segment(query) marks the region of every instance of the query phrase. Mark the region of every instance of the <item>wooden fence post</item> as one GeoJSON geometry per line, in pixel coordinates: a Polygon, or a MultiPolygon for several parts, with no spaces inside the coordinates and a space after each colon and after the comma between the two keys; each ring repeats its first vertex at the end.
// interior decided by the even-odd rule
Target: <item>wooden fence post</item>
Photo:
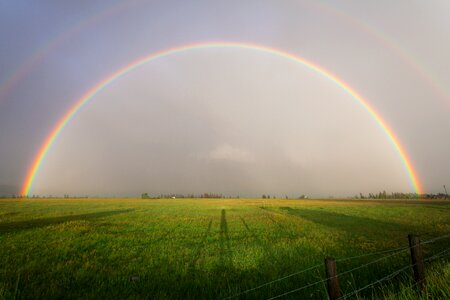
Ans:
{"type": "Polygon", "coordinates": [[[426,285],[425,272],[425,267],[424,263],[422,250],[419,237],[417,235],[409,234],[408,237],[410,249],[411,257],[414,273],[415,282],[417,283],[421,290],[425,290],[424,289],[426,285]]]}
{"type": "Polygon", "coordinates": [[[328,258],[325,258],[325,263],[327,282],[329,299],[331,300],[335,300],[341,297],[341,293],[339,284],[339,280],[336,265],[336,263],[334,259],[330,257],[326,257],[328,258]]]}

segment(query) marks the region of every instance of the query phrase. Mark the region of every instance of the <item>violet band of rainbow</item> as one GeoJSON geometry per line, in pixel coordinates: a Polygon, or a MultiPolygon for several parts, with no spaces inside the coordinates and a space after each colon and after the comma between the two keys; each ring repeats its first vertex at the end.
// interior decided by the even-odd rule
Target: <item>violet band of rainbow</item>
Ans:
{"type": "Polygon", "coordinates": [[[186,51],[211,48],[230,48],[254,50],[274,55],[285,58],[302,65],[316,72],[335,83],[346,92],[371,115],[386,134],[399,156],[406,171],[409,177],[411,185],[417,194],[422,194],[423,192],[417,173],[414,168],[405,149],[401,144],[399,139],[381,116],[370,104],[367,99],[363,98],[359,93],[342,80],[335,75],[318,65],[306,60],[299,56],[277,49],[261,45],[236,42],[207,42],[201,43],[189,44],[162,50],[148,55],[132,62],[114,72],[89,90],[62,116],[45,139],[34,158],[29,168],[21,189],[21,195],[27,196],[31,193],[35,179],[50,149],[67,124],[71,121],[80,110],[84,106],[97,94],[120,77],[133,70],[147,63],[160,58],[186,51]]]}

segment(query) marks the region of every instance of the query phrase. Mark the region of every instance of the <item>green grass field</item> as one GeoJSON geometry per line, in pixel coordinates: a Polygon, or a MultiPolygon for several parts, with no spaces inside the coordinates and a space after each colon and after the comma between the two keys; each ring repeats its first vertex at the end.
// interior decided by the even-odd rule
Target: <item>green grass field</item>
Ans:
{"type": "MultiPolygon", "coordinates": [[[[236,297],[242,299],[267,299],[324,279],[323,257],[330,256],[339,259],[408,246],[407,233],[418,233],[423,241],[436,237],[450,234],[450,201],[387,201],[331,200],[177,199],[143,200],[129,199],[0,200],[0,299],[32,298],[49,299],[61,298],[106,299],[142,298],[163,299],[222,299],[313,266],[320,266],[307,272],[286,278],[236,297]]],[[[340,273],[378,259],[379,261],[340,276],[341,287],[344,294],[357,290],[409,264],[409,252],[387,253],[351,259],[336,263],[340,273]]],[[[357,293],[357,298],[417,298],[411,274],[409,269],[395,277],[357,293]]],[[[450,279],[449,254],[427,263],[429,283],[428,296],[432,298],[450,298],[450,279]]],[[[279,299],[326,299],[326,283],[322,282],[279,299]]],[[[450,247],[450,238],[423,245],[424,257],[430,257],[450,247]]]]}

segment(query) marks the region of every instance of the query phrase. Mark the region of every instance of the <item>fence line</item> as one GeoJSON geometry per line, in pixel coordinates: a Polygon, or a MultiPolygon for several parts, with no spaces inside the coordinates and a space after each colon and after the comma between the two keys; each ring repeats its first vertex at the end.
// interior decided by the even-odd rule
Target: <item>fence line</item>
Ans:
{"type": "MultiPolygon", "coordinates": [[[[323,265],[319,264],[314,266],[292,274],[286,276],[269,282],[261,285],[257,287],[250,289],[226,298],[223,299],[230,299],[250,292],[271,284],[305,272],[319,267],[323,265]]],[[[351,269],[342,273],[339,274],[333,277],[330,278],[332,278],[352,272],[356,270],[367,266],[396,255],[410,248],[408,247],[404,247],[406,248],[399,248],[403,250],[397,252],[380,258],[370,262],[351,269]]],[[[327,279],[323,280],[321,280],[311,284],[306,285],[300,288],[290,291],[282,295],[286,295],[303,289],[316,284],[323,282],[325,282],[327,279]]],[[[275,299],[279,297],[281,297],[281,295],[274,298],[272,299],[275,299]]]]}
{"type": "MultiPolygon", "coordinates": [[[[397,295],[404,292],[405,291],[410,289],[414,287],[420,283],[416,281],[417,282],[414,282],[403,288],[397,293],[397,295]]],[[[438,272],[433,272],[434,275],[438,275],[440,276],[443,274],[436,273],[438,272]]],[[[430,274],[430,271],[427,271],[427,275],[430,274]]],[[[441,256],[443,257],[446,255],[441,256]]]]}
{"type": "Polygon", "coordinates": [[[345,299],[362,291],[370,287],[382,282],[386,280],[389,280],[408,269],[410,269],[412,265],[409,265],[407,266],[397,270],[382,278],[377,280],[374,282],[370,283],[367,285],[357,290],[347,294],[339,298],[339,300],[344,299],[345,299]]]}
{"type": "MultiPolygon", "coordinates": [[[[398,254],[404,251],[399,251],[395,253],[381,258],[360,266],[354,268],[341,273],[335,276],[322,280],[306,285],[301,287],[270,298],[268,300],[276,299],[287,295],[304,289],[323,282],[327,281],[328,279],[337,277],[351,272],[382,260],[386,258],[391,257],[398,254]]],[[[399,274],[416,265],[417,264],[409,265],[398,270],[397,270],[390,274],[355,291],[345,295],[338,299],[345,299],[366,289],[372,286],[382,282],[393,278],[399,274]]],[[[430,261],[444,256],[443,253],[450,251],[450,248],[446,248],[448,249],[442,251],[435,255],[424,260],[425,261],[430,261]]],[[[413,247],[406,247],[405,250],[411,248],[413,247]]],[[[432,240],[437,240],[436,238],[432,240]]]]}
{"type": "Polygon", "coordinates": [[[287,295],[293,293],[307,288],[327,281],[327,279],[325,279],[323,280],[317,281],[313,283],[306,285],[300,288],[295,289],[284,293],[280,295],[275,296],[267,299],[268,300],[276,299],[287,295]]]}
{"type": "MultiPolygon", "coordinates": [[[[409,264],[409,265],[398,270],[397,270],[390,274],[386,276],[359,289],[353,292],[347,294],[339,298],[339,300],[344,299],[345,299],[362,291],[372,286],[382,282],[386,280],[389,280],[393,278],[399,274],[416,265],[417,264],[409,264]]],[[[431,261],[438,258],[442,256],[443,257],[441,254],[450,251],[450,248],[447,248],[447,249],[433,256],[423,260],[426,261],[431,261]]],[[[414,283],[417,284],[417,283],[418,282],[414,283]]]]}
{"type": "MultiPolygon", "coordinates": [[[[334,276],[306,285],[276,296],[268,299],[268,300],[275,299],[282,297],[287,295],[301,290],[317,284],[320,283],[326,282],[327,280],[331,278],[335,278],[341,275],[343,275],[352,272],[356,270],[367,266],[387,258],[398,254],[403,252],[404,251],[399,251],[395,253],[378,259],[362,265],[351,269],[334,276]]],[[[404,249],[408,249],[408,247],[404,249]]]]}
{"type": "MultiPolygon", "coordinates": [[[[408,246],[404,246],[406,247],[401,247],[393,249],[378,251],[379,252],[374,252],[351,257],[344,258],[335,260],[337,262],[341,262],[350,260],[358,258],[366,257],[375,255],[380,254],[388,253],[403,250],[411,248],[408,246]]],[[[443,239],[448,238],[450,237],[450,234],[446,234],[448,235],[444,235],[425,241],[421,242],[421,244],[427,244],[435,242],[435,241],[443,239]]]]}
{"type": "Polygon", "coordinates": [[[225,298],[224,299],[224,300],[229,299],[231,299],[250,292],[254,291],[263,287],[279,281],[281,281],[293,276],[298,275],[317,268],[322,266],[322,264],[318,264],[309,268],[299,271],[295,273],[290,274],[272,281],[262,284],[258,286],[244,291],[229,297],[225,298]]]}
{"type": "Polygon", "coordinates": [[[401,247],[393,249],[385,250],[371,253],[367,254],[364,254],[356,256],[344,258],[336,260],[334,261],[338,262],[342,262],[354,259],[365,257],[372,256],[380,254],[388,253],[403,250],[405,250],[409,248],[408,246],[404,246],[406,247],[401,247]]]}
{"type": "MultiPolygon", "coordinates": [[[[382,257],[367,263],[351,269],[329,278],[332,278],[340,276],[370,265],[383,260],[390,257],[397,255],[416,246],[411,247],[407,246],[393,249],[379,251],[361,255],[344,258],[335,261],[337,262],[341,262],[364,257],[372,256],[380,254],[395,252],[395,253],[388,255],[382,257]]],[[[234,298],[254,291],[277,282],[279,282],[291,277],[298,275],[317,268],[323,265],[322,264],[318,264],[313,266],[291,274],[282,277],[268,282],[252,288],[246,290],[225,298],[222,298],[225,300],[234,298]]],[[[327,278],[301,287],[287,292],[282,294],[268,299],[275,299],[301,290],[314,285],[327,281],[327,278]]],[[[450,237],[450,234],[446,234],[420,243],[423,244],[427,244],[450,237]]],[[[441,252],[434,256],[424,260],[424,261],[428,261],[434,259],[434,257],[442,253],[450,250],[450,248],[441,252]]],[[[409,265],[408,268],[412,266],[414,265],[409,265]]],[[[376,281],[373,285],[379,281],[376,281]]],[[[389,276],[393,274],[387,275],[389,276]]],[[[393,275],[396,276],[397,274],[393,275]]]]}
{"type": "Polygon", "coordinates": [[[441,236],[425,241],[420,243],[422,244],[426,244],[435,242],[435,241],[443,239],[448,238],[450,237],[450,234],[445,235],[441,236]]]}
{"type": "MultiPolygon", "coordinates": [[[[338,277],[338,276],[353,272],[354,271],[367,266],[383,260],[387,258],[391,257],[404,252],[404,251],[409,249],[409,247],[406,247],[405,249],[394,253],[389,255],[384,256],[380,258],[365,264],[359,266],[346,271],[338,274],[339,275],[337,275],[333,277],[338,277]]],[[[332,276],[331,278],[333,278],[332,276]]]]}
{"type": "Polygon", "coordinates": [[[450,250],[450,248],[448,248],[444,250],[435,255],[424,260],[424,261],[428,261],[436,259],[440,257],[443,257],[447,255],[440,255],[446,252],[449,252],[450,250]]]}

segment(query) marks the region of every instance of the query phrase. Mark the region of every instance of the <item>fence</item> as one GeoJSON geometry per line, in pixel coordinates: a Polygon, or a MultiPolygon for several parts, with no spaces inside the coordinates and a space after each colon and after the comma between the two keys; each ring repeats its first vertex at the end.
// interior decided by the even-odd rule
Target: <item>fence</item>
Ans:
{"type": "MultiPolygon", "coordinates": [[[[364,254],[340,259],[336,260],[330,257],[325,258],[325,278],[312,283],[307,284],[300,287],[269,298],[267,300],[277,299],[300,291],[319,284],[327,284],[327,290],[330,300],[343,300],[357,295],[361,292],[378,284],[392,279],[398,275],[412,268],[414,273],[414,283],[407,288],[412,288],[417,286],[422,290],[426,287],[425,268],[425,262],[429,262],[447,256],[450,252],[450,247],[443,250],[427,258],[423,259],[422,245],[433,243],[439,240],[450,238],[450,234],[437,237],[426,241],[420,242],[419,237],[411,234],[408,237],[409,246],[364,254]],[[339,283],[339,277],[346,274],[350,274],[357,270],[377,263],[391,257],[394,257],[409,250],[411,257],[411,263],[383,277],[347,294],[342,295],[339,283]],[[342,262],[381,254],[385,254],[382,257],[340,273],[337,272],[336,262],[342,262]]],[[[264,287],[283,281],[291,277],[314,270],[323,266],[321,263],[313,266],[268,282],[233,295],[223,299],[232,299],[249,294],[264,287]]]]}

